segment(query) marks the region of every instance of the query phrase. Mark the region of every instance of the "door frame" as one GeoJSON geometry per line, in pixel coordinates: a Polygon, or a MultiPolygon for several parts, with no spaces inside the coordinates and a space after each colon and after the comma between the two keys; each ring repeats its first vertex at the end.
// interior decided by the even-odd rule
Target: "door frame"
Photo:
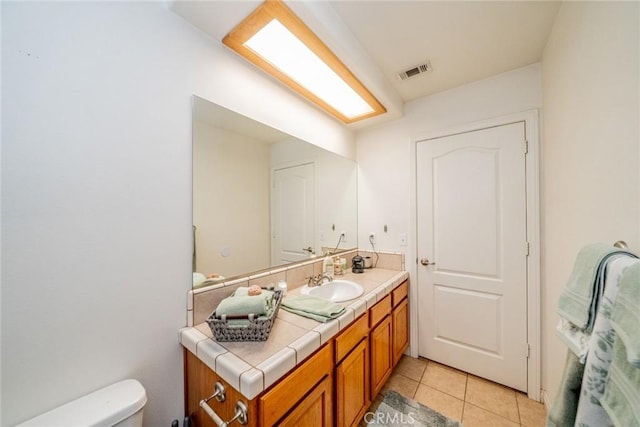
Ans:
{"type": "MultiPolygon", "coordinates": [[[[418,271],[417,266],[418,259],[417,246],[417,143],[424,140],[444,137],[519,122],[525,122],[525,137],[528,142],[528,150],[525,159],[527,238],[529,245],[529,255],[527,259],[527,339],[529,346],[529,356],[527,360],[527,396],[536,401],[541,401],[541,325],[540,306],[541,302],[540,267],[540,214],[539,113],[538,109],[534,109],[508,115],[463,124],[432,131],[418,133],[411,138],[410,145],[410,235],[416,237],[415,241],[407,247],[407,259],[406,268],[417,284],[418,271]]],[[[418,357],[418,334],[417,330],[418,287],[413,285],[410,289],[410,353],[412,357],[418,357]]]]}

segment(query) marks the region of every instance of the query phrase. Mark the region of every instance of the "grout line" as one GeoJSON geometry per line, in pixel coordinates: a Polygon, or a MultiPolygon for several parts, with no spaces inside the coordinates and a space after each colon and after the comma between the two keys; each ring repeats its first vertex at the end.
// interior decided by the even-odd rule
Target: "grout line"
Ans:
{"type": "Polygon", "coordinates": [[[520,414],[520,410],[518,401],[517,394],[515,395],[516,405],[517,412],[518,414],[519,424],[522,425],[522,418],[520,414]]]}
{"type": "MultiPolygon", "coordinates": [[[[403,377],[411,381],[417,381],[419,387],[421,385],[452,397],[458,400],[462,400],[463,404],[461,419],[462,423],[466,409],[467,404],[475,406],[484,411],[510,422],[515,423],[520,426],[522,426],[522,418],[520,412],[520,406],[517,397],[517,391],[510,389],[514,391],[516,403],[516,407],[518,414],[518,422],[514,421],[506,417],[487,408],[473,404],[472,402],[467,401],[468,390],[469,386],[469,378],[470,374],[463,371],[459,371],[465,374],[465,391],[463,399],[431,386],[422,382],[422,380],[427,373],[428,366],[431,360],[420,357],[418,359],[426,361],[425,366],[419,380],[416,380],[401,373],[396,372],[395,374],[403,377]]],[[[417,393],[417,388],[412,397],[413,401],[417,393]]]]}
{"type": "Polygon", "coordinates": [[[464,421],[464,417],[465,411],[467,404],[466,400],[463,401],[463,406],[462,411],[461,418],[460,422],[463,423],[464,421]]]}

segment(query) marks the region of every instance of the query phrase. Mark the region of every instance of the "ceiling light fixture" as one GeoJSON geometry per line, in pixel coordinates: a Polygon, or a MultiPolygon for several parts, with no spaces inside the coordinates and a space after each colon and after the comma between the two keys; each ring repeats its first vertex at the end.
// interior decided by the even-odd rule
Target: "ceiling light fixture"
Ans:
{"type": "Polygon", "coordinates": [[[333,115],[346,123],[350,123],[384,113],[386,109],[321,40],[280,0],[267,0],[237,26],[223,39],[223,43],[258,67],[333,115]]]}

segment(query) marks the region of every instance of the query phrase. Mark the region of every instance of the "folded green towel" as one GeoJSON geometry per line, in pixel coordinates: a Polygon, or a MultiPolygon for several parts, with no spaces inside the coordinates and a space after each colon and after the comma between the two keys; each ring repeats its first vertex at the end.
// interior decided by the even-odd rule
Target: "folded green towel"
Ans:
{"type": "Polygon", "coordinates": [[[233,296],[223,299],[219,304],[215,311],[216,317],[221,317],[222,315],[233,316],[244,316],[252,313],[258,316],[267,314],[272,309],[267,299],[259,295],[257,296],[233,296]]]}
{"type": "Polygon", "coordinates": [[[289,297],[281,304],[283,309],[296,314],[313,319],[320,322],[326,322],[336,318],[344,312],[345,308],[338,304],[321,298],[304,295],[299,296],[293,296],[289,297]]]}
{"type": "Polygon", "coordinates": [[[627,352],[627,358],[628,362],[640,369],[640,261],[637,261],[623,272],[620,278],[618,293],[612,312],[611,319],[612,325],[618,337],[623,342],[627,352]]]}
{"type": "Polygon", "coordinates": [[[203,274],[195,272],[193,272],[193,288],[196,289],[202,285],[206,280],[206,278],[203,274]]]}
{"type": "Polygon", "coordinates": [[[560,296],[558,306],[558,314],[590,334],[595,319],[597,307],[604,288],[605,271],[607,262],[616,254],[626,254],[636,257],[627,251],[603,244],[597,243],[586,246],[580,250],[576,258],[573,269],[565,288],[560,296]]]}
{"type": "Polygon", "coordinates": [[[629,363],[626,356],[627,351],[622,340],[617,337],[614,344],[612,361],[609,371],[609,375],[605,387],[604,396],[600,402],[613,422],[615,426],[640,426],[640,370],[629,363]]]}

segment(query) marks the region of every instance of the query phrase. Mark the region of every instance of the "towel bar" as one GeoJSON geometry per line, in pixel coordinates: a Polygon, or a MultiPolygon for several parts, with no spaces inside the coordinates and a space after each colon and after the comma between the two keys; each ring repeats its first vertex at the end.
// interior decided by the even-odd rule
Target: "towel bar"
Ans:
{"type": "Polygon", "coordinates": [[[248,422],[247,406],[241,401],[237,401],[235,407],[236,411],[234,417],[228,421],[223,421],[215,411],[203,400],[200,402],[200,406],[219,427],[226,427],[232,423],[237,420],[240,425],[246,425],[248,422]]]}
{"type": "Polygon", "coordinates": [[[214,386],[214,393],[209,397],[200,401],[199,405],[219,427],[225,427],[237,420],[241,425],[246,425],[248,421],[247,411],[247,407],[242,401],[237,401],[235,408],[236,409],[235,416],[227,422],[223,421],[215,411],[208,405],[208,401],[214,398],[220,402],[224,402],[226,399],[226,392],[223,384],[217,381],[214,386]]]}

